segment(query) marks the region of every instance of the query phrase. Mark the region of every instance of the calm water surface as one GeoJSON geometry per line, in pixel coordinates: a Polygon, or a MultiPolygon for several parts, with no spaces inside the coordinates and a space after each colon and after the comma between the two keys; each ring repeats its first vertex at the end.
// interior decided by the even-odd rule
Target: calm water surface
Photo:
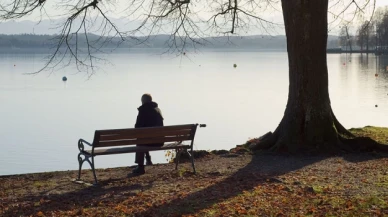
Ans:
{"type": "MultiPolygon", "coordinates": [[[[189,54],[184,57],[162,55],[158,52],[138,52],[110,55],[108,59],[113,65],[104,65],[90,80],[84,73],[77,73],[73,66],[52,73],[44,72],[34,76],[23,74],[39,69],[43,63],[41,55],[0,55],[0,62],[0,147],[0,175],[60,170],[70,170],[77,169],[77,142],[80,137],[92,141],[94,129],[127,128],[134,126],[141,95],[146,92],[151,93],[163,112],[166,125],[197,123],[206,123],[208,127],[197,131],[195,149],[229,149],[244,142],[249,138],[256,137],[275,129],[283,114],[287,100],[288,84],[288,69],[287,54],[283,52],[204,52],[189,54]],[[68,82],[62,82],[62,76],[67,76],[68,82]],[[237,68],[233,68],[233,63],[237,63],[237,68]]],[[[369,125],[388,126],[388,73],[384,71],[388,63],[388,57],[382,57],[354,55],[350,56],[331,54],[328,58],[330,92],[333,108],[340,121],[348,128],[369,125]]],[[[98,168],[132,165],[134,160],[134,154],[97,157],[96,164],[98,168]]],[[[152,152],[154,162],[165,162],[164,152],[152,152]]]]}

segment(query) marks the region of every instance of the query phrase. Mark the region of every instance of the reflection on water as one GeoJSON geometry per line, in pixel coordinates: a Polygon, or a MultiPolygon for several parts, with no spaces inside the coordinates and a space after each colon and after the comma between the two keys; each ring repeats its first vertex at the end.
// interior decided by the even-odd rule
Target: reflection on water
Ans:
{"type": "MultiPolygon", "coordinates": [[[[109,55],[109,59],[113,65],[106,65],[90,79],[84,74],[76,72],[75,67],[68,67],[50,74],[45,72],[35,76],[27,76],[23,74],[39,69],[43,64],[41,55],[0,55],[0,104],[0,144],[2,148],[0,155],[0,175],[30,172],[77,169],[77,141],[80,137],[91,141],[95,129],[133,128],[141,95],[146,92],[152,93],[164,113],[166,125],[193,123],[206,123],[209,127],[198,130],[195,149],[229,149],[251,137],[256,137],[275,129],[284,112],[288,91],[288,71],[287,54],[282,52],[205,52],[198,54],[187,54],[188,58],[178,58],[145,52],[109,55]],[[65,82],[61,81],[64,75],[69,79],[65,82]],[[233,64],[239,66],[234,69],[233,64]]],[[[330,93],[333,108],[337,116],[346,127],[358,127],[366,125],[384,126],[388,124],[388,117],[386,113],[388,105],[388,74],[386,70],[388,58],[384,56],[377,57],[373,55],[349,55],[329,54],[328,58],[330,93]]],[[[96,167],[108,167],[133,165],[134,154],[102,156],[96,160],[96,167]]],[[[165,163],[164,152],[153,152],[153,161],[165,163]]]]}
{"type": "MultiPolygon", "coordinates": [[[[386,112],[388,95],[388,72],[385,70],[388,65],[388,58],[385,56],[365,55],[346,55],[344,54],[340,56],[339,70],[329,67],[330,83],[330,91],[333,107],[336,114],[342,123],[347,127],[360,127],[366,125],[386,126],[388,118],[386,112]],[[378,105],[377,109],[374,105],[378,105]]],[[[331,60],[328,65],[331,66],[331,60]]],[[[333,55],[332,59],[336,58],[333,55]]]]}

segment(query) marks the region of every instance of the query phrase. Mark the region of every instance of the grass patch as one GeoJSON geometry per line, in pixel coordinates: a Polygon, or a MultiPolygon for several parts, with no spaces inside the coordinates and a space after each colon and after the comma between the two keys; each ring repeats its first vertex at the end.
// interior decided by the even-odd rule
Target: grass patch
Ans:
{"type": "Polygon", "coordinates": [[[355,135],[361,137],[369,137],[380,143],[384,144],[388,144],[388,128],[383,127],[365,126],[367,127],[359,128],[351,128],[349,131],[355,135]]]}
{"type": "Polygon", "coordinates": [[[323,193],[324,191],[323,187],[319,186],[313,186],[313,189],[315,193],[323,193]]]}
{"type": "Polygon", "coordinates": [[[49,180],[45,180],[41,181],[34,181],[32,185],[33,186],[36,188],[48,188],[53,186],[56,184],[53,181],[49,180]]]}
{"type": "Polygon", "coordinates": [[[388,187],[388,175],[379,175],[377,181],[376,185],[378,186],[387,187],[388,187]]]}

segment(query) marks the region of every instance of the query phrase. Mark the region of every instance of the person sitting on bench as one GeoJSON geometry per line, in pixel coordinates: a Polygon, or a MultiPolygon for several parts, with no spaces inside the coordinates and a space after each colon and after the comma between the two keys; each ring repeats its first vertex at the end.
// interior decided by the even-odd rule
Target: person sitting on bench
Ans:
{"type": "MultiPolygon", "coordinates": [[[[141,98],[142,105],[138,109],[139,112],[137,118],[135,128],[154,127],[164,126],[163,121],[164,119],[160,110],[157,103],[152,101],[152,96],[149,94],[143,94],[141,98]]],[[[133,171],[133,174],[145,174],[144,163],[144,157],[146,156],[146,165],[152,165],[151,157],[149,152],[136,152],[135,161],[138,165],[133,171]]],[[[148,147],[152,146],[157,147],[163,146],[163,143],[156,144],[151,144],[143,145],[148,147]]],[[[142,146],[141,144],[136,146],[142,146]]]]}

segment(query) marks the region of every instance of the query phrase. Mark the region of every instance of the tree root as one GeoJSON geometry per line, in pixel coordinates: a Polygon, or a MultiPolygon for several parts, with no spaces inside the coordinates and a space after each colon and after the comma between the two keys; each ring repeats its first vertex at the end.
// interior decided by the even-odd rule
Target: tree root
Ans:
{"type": "Polygon", "coordinates": [[[353,152],[368,152],[375,151],[384,152],[388,152],[388,145],[385,145],[377,142],[369,137],[357,137],[349,139],[348,138],[340,137],[341,142],[351,148],[353,152]]]}
{"type": "Polygon", "coordinates": [[[334,123],[335,128],[336,128],[339,135],[341,135],[352,138],[353,138],[357,137],[349,131],[344,127],[343,126],[338,120],[334,114],[332,110],[331,113],[334,123]]]}
{"type": "MultiPolygon", "coordinates": [[[[368,137],[357,137],[355,136],[345,129],[347,131],[340,131],[343,132],[349,132],[348,137],[352,134],[352,138],[345,137],[338,135],[338,144],[327,144],[316,149],[306,150],[302,150],[302,151],[318,153],[340,153],[369,152],[373,151],[384,152],[388,152],[388,145],[381,144],[372,139],[368,137]]],[[[249,149],[253,151],[262,150],[266,150],[274,152],[286,152],[290,151],[285,149],[287,145],[286,141],[283,141],[276,130],[275,133],[269,132],[262,136],[255,142],[249,145],[249,149]]]]}
{"type": "Polygon", "coordinates": [[[276,142],[276,138],[275,138],[273,133],[271,132],[269,132],[258,138],[258,141],[253,143],[249,145],[249,149],[253,151],[258,150],[266,150],[270,148],[276,142]]]}

